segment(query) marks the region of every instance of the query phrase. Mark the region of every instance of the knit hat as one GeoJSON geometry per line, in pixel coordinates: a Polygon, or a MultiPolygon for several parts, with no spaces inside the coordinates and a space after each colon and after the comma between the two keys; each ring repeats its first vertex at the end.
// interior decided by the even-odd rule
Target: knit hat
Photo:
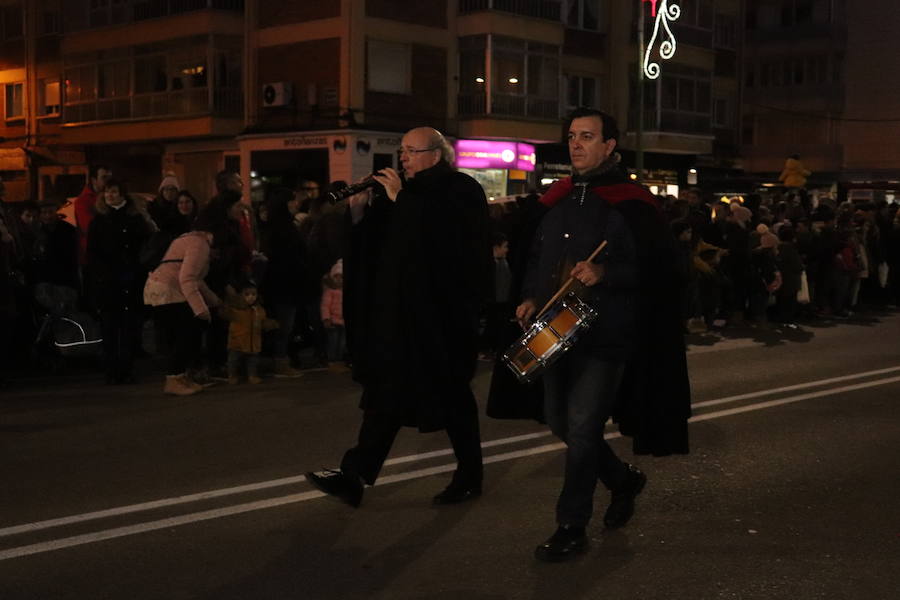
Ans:
{"type": "Polygon", "coordinates": [[[337,275],[343,276],[343,262],[340,258],[332,267],[329,274],[332,277],[339,276],[337,275]]]}
{"type": "Polygon", "coordinates": [[[731,214],[736,220],[742,224],[746,224],[752,217],[752,211],[744,206],[732,204],[730,208],[731,214]]]}
{"type": "Polygon", "coordinates": [[[779,241],[777,236],[769,231],[768,227],[764,224],[759,224],[756,229],[757,232],[760,236],[760,242],[759,247],[764,249],[771,248],[777,248],[779,241]]]}
{"type": "Polygon", "coordinates": [[[160,192],[165,188],[170,186],[180,190],[180,185],[178,179],[173,175],[168,175],[163,178],[158,189],[160,192]]]}

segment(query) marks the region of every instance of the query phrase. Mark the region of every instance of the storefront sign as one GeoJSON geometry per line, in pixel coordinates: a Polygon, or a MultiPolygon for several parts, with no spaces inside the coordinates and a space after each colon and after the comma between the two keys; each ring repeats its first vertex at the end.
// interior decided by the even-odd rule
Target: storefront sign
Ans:
{"type": "Polygon", "coordinates": [[[284,138],[283,143],[285,147],[320,147],[327,146],[328,142],[327,137],[321,136],[300,136],[296,137],[284,138]]]}
{"type": "Polygon", "coordinates": [[[482,140],[457,140],[456,145],[456,163],[458,167],[478,169],[516,169],[524,171],[534,171],[535,165],[535,149],[533,145],[523,143],[482,140]]]}

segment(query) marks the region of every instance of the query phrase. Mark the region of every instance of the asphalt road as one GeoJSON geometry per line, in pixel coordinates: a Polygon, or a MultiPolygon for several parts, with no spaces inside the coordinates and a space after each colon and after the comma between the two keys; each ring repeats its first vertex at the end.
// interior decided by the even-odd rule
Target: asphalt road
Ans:
{"type": "MultiPolygon", "coordinates": [[[[608,429],[614,448],[645,471],[650,479],[631,524],[619,532],[605,532],[599,519],[590,527],[591,550],[574,562],[552,566],[534,561],[532,551],[554,529],[553,510],[563,471],[560,445],[539,424],[482,419],[486,466],[485,495],[477,501],[454,507],[432,508],[429,498],[445,486],[453,466],[445,434],[401,433],[377,487],[370,488],[357,511],[322,496],[303,480],[303,471],[335,465],[356,434],[358,390],[347,376],[314,371],[297,380],[269,380],[260,386],[218,386],[192,398],[163,397],[156,381],[128,388],[101,386],[96,377],[78,376],[26,382],[0,399],[0,599],[382,599],[479,600],[559,598],[696,599],[894,599],[900,586],[900,468],[900,423],[900,314],[893,313],[783,332],[740,331],[688,338],[695,411],[691,455],[665,458],[632,457],[629,442],[608,429]]],[[[486,368],[476,379],[476,392],[483,403],[489,376],[486,368]]],[[[596,512],[601,515],[607,498],[599,493],[596,512]]]]}

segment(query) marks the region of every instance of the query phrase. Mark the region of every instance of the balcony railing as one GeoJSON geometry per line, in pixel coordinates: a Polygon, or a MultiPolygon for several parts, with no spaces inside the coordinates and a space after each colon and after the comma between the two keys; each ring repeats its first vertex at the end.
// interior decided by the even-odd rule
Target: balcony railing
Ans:
{"type": "Polygon", "coordinates": [[[66,7],[66,19],[63,25],[67,32],[116,25],[181,14],[193,11],[209,9],[237,12],[244,12],[244,0],[121,0],[117,2],[95,5],[84,0],[66,0],[72,4],[66,7]]]}
{"type": "Polygon", "coordinates": [[[554,21],[561,21],[561,0],[459,0],[459,14],[488,10],[492,10],[530,17],[554,21]]]}
{"type": "MultiPolygon", "coordinates": [[[[560,109],[558,100],[519,95],[493,93],[490,114],[508,117],[519,117],[535,119],[558,119],[560,109]]],[[[458,115],[463,116],[484,116],[488,114],[487,109],[486,93],[458,94],[458,115]]]]}
{"type": "MultiPolygon", "coordinates": [[[[694,135],[712,135],[712,122],[711,115],[695,113],[689,113],[664,110],[660,112],[653,110],[644,111],[644,119],[643,128],[645,132],[654,131],[672,133],[678,133],[694,135]]],[[[629,113],[629,130],[636,131],[638,111],[633,109],[629,113]]]]}
{"type": "Polygon", "coordinates": [[[208,115],[226,117],[238,117],[242,115],[243,107],[243,94],[241,88],[214,88],[210,104],[209,88],[196,88],[194,89],[136,95],[125,97],[66,104],[64,108],[64,121],[69,124],[102,121],[120,121],[170,118],[208,115]]]}

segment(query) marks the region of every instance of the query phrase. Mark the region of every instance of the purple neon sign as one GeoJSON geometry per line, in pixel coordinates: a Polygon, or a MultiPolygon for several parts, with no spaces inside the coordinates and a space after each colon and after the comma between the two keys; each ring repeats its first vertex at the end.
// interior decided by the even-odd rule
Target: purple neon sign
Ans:
{"type": "Polygon", "coordinates": [[[464,139],[456,141],[456,163],[458,167],[481,169],[516,169],[526,171],[533,171],[535,167],[535,149],[533,145],[517,142],[478,140],[468,140],[464,139]]]}

